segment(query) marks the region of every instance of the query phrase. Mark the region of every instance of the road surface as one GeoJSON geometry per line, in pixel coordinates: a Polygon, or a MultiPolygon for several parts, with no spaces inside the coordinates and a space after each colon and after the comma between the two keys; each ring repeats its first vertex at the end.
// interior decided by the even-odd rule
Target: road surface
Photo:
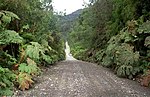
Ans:
{"type": "MultiPolygon", "coordinates": [[[[70,50],[66,50],[66,60],[58,63],[54,66],[51,66],[40,78],[39,76],[39,81],[35,86],[34,88],[24,92],[18,93],[18,97],[150,97],[150,89],[140,86],[140,84],[134,81],[126,79],[120,78],[119,78],[115,75],[109,69],[101,67],[96,64],[80,61],[77,60],[70,56],[70,50]]],[[[70,46],[66,47],[68,49],[69,47],[70,46]]],[[[68,43],[65,44],[68,45],[68,43]]]]}

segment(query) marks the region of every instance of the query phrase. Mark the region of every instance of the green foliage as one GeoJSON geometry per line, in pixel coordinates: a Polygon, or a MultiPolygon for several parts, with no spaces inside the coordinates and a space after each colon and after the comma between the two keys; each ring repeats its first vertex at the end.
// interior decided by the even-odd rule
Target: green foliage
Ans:
{"type": "Polygon", "coordinates": [[[27,25],[29,24],[25,25],[21,28],[25,29],[29,29],[29,25],[27,25]]]}
{"type": "Polygon", "coordinates": [[[12,57],[11,55],[6,52],[0,52],[0,60],[1,58],[0,62],[1,60],[0,66],[4,67],[7,68],[5,67],[9,68],[13,66],[13,65],[17,63],[17,62],[16,58],[12,57]],[[7,64],[7,65],[6,66],[6,64],[7,64]]]}
{"type": "Polygon", "coordinates": [[[95,57],[97,63],[98,62],[102,62],[102,60],[105,55],[105,50],[103,49],[97,52],[96,53],[94,57],[95,57]]]}
{"type": "Polygon", "coordinates": [[[22,90],[29,89],[33,82],[34,83],[34,81],[32,81],[32,79],[31,75],[27,74],[29,73],[26,73],[20,72],[18,76],[17,77],[17,81],[19,84],[19,88],[22,90]]]}
{"type": "Polygon", "coordinates": [[[149,69],[150,65],[150,62],[146,60],[143,60],[139,63],[142,65],[139,66],[144,75],[146,74],[147,70],[149,70],[150,68],[149,69]]]}
{"type": "Polygon", "coordinates": [[[48,63],[51,64],[53,63],[53,59],[48,55],[43,54],[42,59],[48,63]]]}
{"type": "Polygon", "coordinates": [[[133,78],[133,76],[135,76],[139,71],[140,73],[140,68],[138,67],[136,67],[123,65],[121,66],[117,69],[117,75],[121,77],[127,77],[127,75],[129,79],[133,78]]]}
{"type": "Polygon", "coordinates": [[[115,57],[114,61],[116,65],[117,75],[123,77],[129,76],[127,77],[131,78],[136,75],[136,74],[140,72],[140,68],[138,67],[139,65],[139,58],[140,56],[138,52],[133,52],[133,47],[127,44],[122,44],[122,45],[116,48],[115,57]]]}
{"type": "Polygon", "coordinates": [[[4,68],[0,67],[0,96],[5,96],[3,95],[9,96],[13,94],[12,89],[13,91],[13,81],[15,81],[15,74],[8,69],[9,68],[4,68]]]}
{"type": "Polygon", "coordinates": [[[14,19],[16,19],[20,20],[20,19],[17,15],[12,12],[8,11],[4,11],[3,14],[4,12],[6,16],[11,17],[12,20],[11,21],[14,19]]]}
{"type": "Polygon", "coordinates": [[[27,73],[31,75],[38,75],[40,71],[39,67],[37,67],[37,64],[32,60],[28,58],[27,59],[27,63],[28,64],[24,63],[19,64],[19,68],[18,69],[20,72],[27,73]]]}
{"type": "Polygon", "coordinates": [[[75,46],[72,50],[71,48],[71,53],[73,53],[73,56],[78,59],[82,59],[83,53],[87,50],[85,49],[81,46],[75,46]]]}
{"type": "Polygon", "coordinates": [[[10,23],[11,21],[11,17],[10,17],[6,15],[2,16],[2,19],[1,20],[6,23],[10,23]]]}
{"type": "Polygon", "coordinates": [[[109,38],[109,35],[107,35],[105,25],[106,27],[106,22],[110,19],[112,11],[112,1],[110,0],[96,0],[93,4],[88,6],[88,7],[84,9],[82,13],[79,17],[79,18],[76,22],[69,36],[69,41],[71,48],[75,49],[76,47],[80,47],[80,45],[82,45],[82,49],[81,50],[83,49],[83,54],[81,54],[81,58],[83,57],[85,58],[85,59],[89,59],[88,58],[88,52],[85,51],[89,50],[89,51],[94,48],[96,50],[97,48],[102,49],[105,47],[107,42],[109,38]],[[87,55],[85,57],[83,56],[85,55],[87,55]]]}
{"type": "Polygon", "coordinates": [[[7,45],[13,43],[22,43],[23,42],[23,38],[19,36],[19,35],[16,31],[10,30],[5,29],[4,27],[8,24],[15,19],[19,19],[19,17],[15,14],[11,12],[7,11],[3,11],[1,12],[0,13],[1,17],[0,21],[3,21],[1,22],[2,24],[0,26],[0,45],[7,45]]]}
{"type": "Polygon", "coordinates": [[[26,43],[28,43],[32,41],[35,41],[35,36],[31,33],[22,33],[24,34],[20,35],[22,37],[26,43]]]}
{"type": "Polygon", "coordinates": [[[18,20],[20,19],[17,15],[12,12],[8,11],[1,11],[0,14],[1,20],[4,24],[8,24],[9,23],[15,19],[19,19],[18,20]]]}
{"type": "Polygon", "coordinates": [[[115,62],[118,63],[116,64],[120,66],[123,65],[129,65],[134,66],[138,65],[139,59],[140,56],[138,52],[134,52],[133,49],[133,47],[128,44],[124,43],[122,44],[120,44],[122,45],[115,48],[116,50],[114,55],[115,57],[115,62]]]}
{"type": "Polygon", "coordinates": [[[8,24],[15,19],[19,19],[18,20],[20,19],[17,15],[12,12],[8,11],[1,11],[0,14],[1,19],[0,20],[0,31],[5,29],[3,28],[6,27],[7,23],[8,24]]]}
{"type": "Polygon", "coordinates": [[[150,33],[150,21],[146,21],[146,22],[139,26],[138,30],[139,34],[145,33],[146,35],[146,33],[150,33]]]}
{"type": "MultiPolygon", "coordinates": [[[[146,27],[142,28],[142,26],[143,24],[139,26],[139,28],[134,27],[132,30],[129,30],[130,25],[129,24],[128,29],[126,28],[120,31],[120,33],[115,36],[114,36],[108,41],[108,45],[106,49],[98,51],[101,53],[97,53],[96,57],[97,57],[98,60],[99,58],[99,62],[102,62],[102,65],[113,68],[116,72],[118,76],[122,77],[126,77],[131,78],[140,72],[144,72],[146,68],[148,69],[148,67],[146,67],[146,65],[148,66],[148,62],[140,63],[141,59],[140,58],[141,56],[139,52],[141,50],[143,49],[139,49],[139,50],[135,48],[138,46],[137,42],[143,41],[149,41],[145,38],[147,38],[147,35],[140,35],[142,34],[141,32],[140,34],[141,30],[142,30],[144,34],[144,31],[148,32],[147,31],[149,30],[143,30],[142,29],[146,29],[144,28],[146,27]],[[140,31],[138,30],[140,32],[133,33],[134,30],[135,32],[135,28],[136,29],[140,29],[140,31]],[[138,51],[135,51],[136,50],[138,51]]],[[[147,47],[146,43],[148,42],[145,42],[145,47],[146,45],[147,47]]],[[[144,47],[144,44],[142,44],[143,45],[144,47]]],[[[148,49],[147,52],[148,54],[148,49]]],[[[134,23],[136,23],[135,21],[134,23]]]]}
{"type": "Polygon", "coordinates": [[[10,0],[12,1],[6,0],[0,0],[0,10],[1,8],[0,15],[0,96],[5,96],[12,94],[13,86],[13,81],[16,85],[18,83],[20,89],[22,90],[29,89],[32,83],[33,83],[32,78],[39,74],[40,70],[39,65],[52,64],[57,61],[60,60],[64,60],[63,43],[58,35],[59,35],[56,24],[57,20],[56,16],[53,13],[52,7],[51,4],[51,0],[46,0],[42,1],[38,0],[10,0]],[[10,71],[15,71],[17,78],[13,78],[17,80],[12,80],[11,77],[14,74],[10,71]],[[55,36],[52,36],[52,33],[55,33],[55,36]],[[5,10],[9,10],[10,11],[5,11],[5,10]],[[6,69],[4,68],[8,68],[8,70],[6,69]]]}
{"type": "Polygon", "coordinates": [[[19,34],[14,31],[9,30],[5,30],[1,32],[0,33],[0,45],[2,45],[7,44],[7,45],[11,43],[18,43],[18,44],[23,42],[23,38],[19,36],[19,34]]]}
{"type": "Polygon", "coordinates": [[[57,51],[53,50],[48,44],[46,41],[45,44],[42,45],[36,42],[31,42],[31,45],[27,45],[27,47],[25,51],[26,52],[26,56],[29,57],[34,60],[38,62],[38,61],[42,60],[40,61],[44,61],[49,64],[52,64],[58,60],[59,60],[59,58],[57,54],[57,51]]]}
{"type": "MultiPolygon", "coordinates": [[[[150,1],[148,0],[95,0],[91,0],[91,4],[88,5],[83,11],[79,18],[76,22],[73,28],[73,29],[69,35],[69,41],[71,45],[72,54],[76,56],[74,57],[80,56],[79,59],[91,61],[91,60],[103,65],[103,66],[108,67],[113,69],[117,75],[121,77],[132,78],[139,74],[140,73],[144,74],[142,73],[149,71],[150,67],[149,68],[150,58],[150,11],[149,13],[150,7],[150,1]]],[[[150,77],[148,76],[147,75],[146,79],[150,77]]]]}
{"type": "Polygon", "coordinates": [[[111,59],[112,58],[107,55],[103,57],[105,58],[102,59],[102,65],[106,67],[111,67],[113,64],[113,60],[111,59]]]}
{"type": "Polygon", "coordinates": [[[32,59],[37,60],[39,60],[40,54],[40,52],[43,52],[42,47],[39,43],[35,42],[31,42],[31,45],[27,45],[26,51],[26,55],[32,59]]]}

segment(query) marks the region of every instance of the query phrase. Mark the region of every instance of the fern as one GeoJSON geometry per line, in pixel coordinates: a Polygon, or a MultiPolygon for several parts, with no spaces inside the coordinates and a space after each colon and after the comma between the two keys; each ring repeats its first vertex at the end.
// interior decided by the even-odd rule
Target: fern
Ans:
{"type": "Polygon", "coordinates": [[[26,52],[26,55],[32,59],[37,60],[39,60],[40,56],[40,52],[42,48],[42,47],[39,43],[35,42],[31,42],[31,45],[28,45],[25,52],[26,52]]]}
{"type": "Polygon", "coordinates": [[[45,61],[47,63],[51,64],[55,62],[58,58],[59,57],[55,54],[52,53],[58,53],[50,47],[47,43],[48,42],[44,42],[47,44],[44,44],[44,46],[36,42],[31,42],[31,45],[28,45],[26,49],[26,56],[29,57],[34,60],[37,61],[42,60],[40,61],[45,61]]]}
{"type": "Polygon", "coordinates": [[[20,35],[16,32],[12,30],[5,30],[5,26],[10,23],[13,19],[19,19],[19,17],[15,14],[11,12],[7,11],[3,11],[1,12],[0,13],[0,17],[1,17],[0,21],[2,21],[0,27],[1,25],[0,30],[0,45],[5,44],[6,45],[12,43],[22,43],[23,42],[23,38],[19,36],[20,35]]]}
{"type": "Polygon", "coordinates": [[[133,67],[134,64],[138,64],[140,55],[139,54],[138,52],[133,52],[133,48],[135,47],[128,45],[130,44],[123,43],[122,45],[115,48],[115,55],[114,53],[115,57],[115,61],[117,64],[118,65],[132,65],[133,67]]]}
{"type": "Polygon", "coordinates": [[[12,12],[8,11],[3,11],[5,14],[13,19],[17,19],[20,20],[20,19],[17,15],[12,12]]]}
{"type": "Polygon", "coordinates": [[[105,49],[98,51],[95,56],[96,61],[101,62],[102,62],[102,60],[105,55],[105,49]]]}
{"type": "Polygon", "coordinates": [[[133,76],[140,72],[140,68],[139,67],[135,67],[131,66],[121,65],[117,70],[117,75],[121,77],[128,77],[129,79],[133,78],[133,76]]]}
{"type": "Polygon", "coordinates": [[[35,62],[32,60],[28,58],[27,59],[27,63],[28,64],[24,63],[19,64],[19,71],[22,72],[27,73],[31,75],[35,75],[39,74],[40,70],[37,66],[35,62]]]}
{"type": "Polygon", "coordinates": [[[52,64],[54,60],[49,56],[44,54],[43,53],[42,58],[43,60],[50,64],[52,64]]]}
{"type": "Polygon", "coordinates": [[[23,38],[19,36],[19,34],[14,31],[10,30],[5,30],[1,32],[0,33],[0,45],[5,45],[3,44],[7,45],[6,44],[14,43],[18,43],[18,44],[23,42],[23,38]]]}
{"type": "Polygon", "coordinates": [[[122,77],[131,76],[132,78],[132,74],[133,68],[134,67],[130,66],[123,65],[119,67],[117,71],[117,75],[122,77]]]}
{"type": "Polygon", "coordinates": [[[17,63],[17,62],[16,58],[12,57],[11,55],[6,52],[2,52],[1,50],[0,55],[0,60],[1,58],[0,62],[0,66],[9,68],[15,64],[17,63]],[[6,66],[6,64],[7,64],[7,65],[6,66]]]}
{"type": "Polygon", "coordinates": [[[140,55],[138,51],[134,52],[134,46],[130,45],[130,44],[135,42],[137,38],[133,36],[136,33],[132,34],[134,33],[130,33],[125,29],[123,29],[118,35],[114,36],[108,41],[108,45],[105,52],[105,54],[107,55],[103,56],[102,61],[102,65],[103,65],[107,67],[111,67],[115,69],[117,73],[117,75],[123,77],[127,77],[131,78],[136,74],[139,72],[140,72],[140,68],[136,68],[139,66],[140,55]]]}
{"type": "Polygon", "coordinates": [[[18,76],[17,77],[17,81],[19,84],[19,88],[22,90],[29,89],[29,88],[32,84],[33,83],[35,82],[33,81],[31,76],[32,75],[30,75],[26,73],[20,72],[18,76]]]}
{"type": "Polygon", "coordinates": [[[19,73],[19,75],[17,77],[17,81],[19,85],[19,88],[22,90],[29,89],[29,88],[32,84],[33,83],[35,82],[32,80],[32,77],[39,74],[40,72],[39,66],[38,68],[37,65],[34,61],[29,58],[27,58],[27,63],[23,63],[19,64],[19,69],[18,67],[19,73]]]}
{"type": "Polygon", "coordinates": [[[19,64],[19,69],[18,67],[19,73],[19,75],[17,77],[17,81],[19,85],[19,88],[22,90],[29,89],[29,88],[32,84],[33,83],[35,82],[32,80],[32,77],[39,74],[40,73],[40,69],[34,61],[29,58],[27,58],[27,63],[23,63],[19,64]]]}
{"type": "Polygon", "coordinates": [[[6,68],[4,68],[0,67],[0,96],[7,95],[5,96],[9,96],[13,94],[12,89],[13,91],[13,81],[15,81],[16,75],[8,69],[6,68]]]}
{"type": "Polygon", "coordinates": [[[25,42],[27,42],[27,43],[35,40],[35,36],[31,33],[24,33],[20,36],[24,38],[25,42]]]}
{"type": "Polygon", "coordinates": [[[2,27],[4,27],[8,24],[15,19],[19,19],[18,20],[20,19],[17,15],[12,12],[8,11],[1,11],[0,14],[1,19],[2,23],[1,21],[0,26],[2,25],[2,27]]]}
{"type": "Polygon", "coordinates": [[[110,56],[106,55],[104,58],[103,56],[102,65],[106,67],[111,67],[113,65],[113,61],[110,56]]]}

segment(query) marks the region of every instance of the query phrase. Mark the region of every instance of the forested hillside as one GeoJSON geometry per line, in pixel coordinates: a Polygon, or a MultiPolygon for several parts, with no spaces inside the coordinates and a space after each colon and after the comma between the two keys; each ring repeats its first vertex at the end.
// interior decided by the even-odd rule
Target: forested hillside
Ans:
{"type": "Polygon", "coordinates": [[[59,22],[58,20],[59,29],[62,34],[63,37],[66,41],[66,39],[68,36],[68,35],[71,31],[75,23],[74,23],[78,18],[81,14],[83,9],[80,9],[70,14],[62,16],[59,16],[59,22]]]}
{"type": "Polygon", "coordinates": [[[119,77],[123,77],[131,79],[138,77],[139,74],[142,79],[141,84],[145,86],[148,86],[150,81],[150,1],[148,0],[92,0],[88,7],[83,10],[83,12],[77,21],[71,32],[69,36],[69,43],[71,46],[72,52],[73,54],[77,59],[84,60],[92,62],[95,62],[99,64],[112,69],[119,77]]]}
{"type": "Polygon", "coordinates": [[[34,78],[41,73],[41,67],[50,65],[65,58],[64,53],[64,44],[58,31],[58,27],[56,26],[57,20],[57,16],[53,14],[53,8],[51,4],[51,0],[0,0],[0,96],[3,96],[12,95],[14,87],[16,87],[22,90],[25,90],[30,88],[34,82],[34,78]]]}

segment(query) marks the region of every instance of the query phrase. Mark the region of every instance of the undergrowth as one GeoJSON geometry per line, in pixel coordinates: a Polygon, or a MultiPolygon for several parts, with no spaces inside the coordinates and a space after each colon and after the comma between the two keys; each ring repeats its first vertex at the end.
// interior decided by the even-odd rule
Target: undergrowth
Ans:
{"type": "Polygon", "coordinates": [[[24,90],[28,89],[32,86],[34,82],[33,78],[36,77],[41,74],[41,70],[40,67],[52,64],[60,60],[64,60],[63,44],[61,40],[59,39],[56,43],[55,38],[56,37],[61,37],[58,35],[54,35],[56,36],[49,35],[49,37],[47,38],[38,39],[34,39],[38,36],[30,33],[24,32],[26,31],[30,28],[29,25],[22,26],[18,32],[8,27],[11,23],[20,19],[17,15],[12,12],[8,11],[0,11],[0,96],[8,96],[13,95],[14,86],[22,90],[24,90]],[[51,47],[52,43],[57,45],[52,47],[51,47]],[[50,37],[52,41],[48,42],[48,41],[50,37]],[[58,48],[57,46],[58,44],[59,46],[58,48]]]}

